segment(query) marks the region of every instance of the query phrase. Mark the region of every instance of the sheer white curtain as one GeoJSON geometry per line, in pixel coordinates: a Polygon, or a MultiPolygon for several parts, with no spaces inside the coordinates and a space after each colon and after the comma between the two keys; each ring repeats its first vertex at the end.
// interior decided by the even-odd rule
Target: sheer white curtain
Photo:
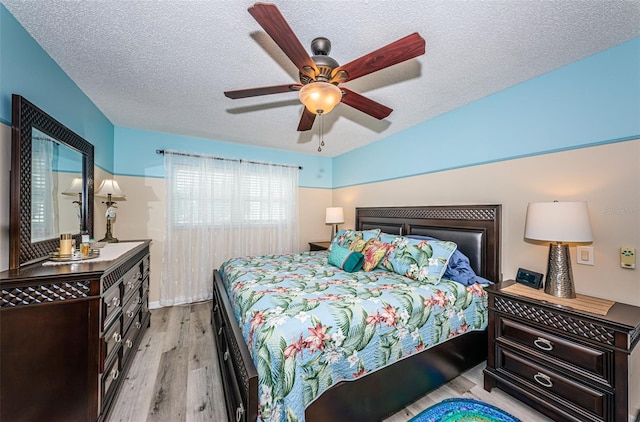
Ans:
{"type": "Polygon", "coordinates": [[[166,150],[164,154],[166,190],[166,222],[160,295],[160,304],[164,306],[201,301],[212,297],[212,273],[226,259],[239,256],[290,252],[297,251],[299,246],[298,189],[298,167],[293,167],[224,159],[207,156],[197,156],[166,150]]]}
{"type": "Polygon", "coordinates": [[[54,142],[43,134],[42,135],[36,134],[32,138],[31,197],[32,195],[31,208],[31,235],[32,241],[47,239],[58,236],[58,223],[56,220],[57,198],[55,194],[57,190],[54,185],[55,179],[53,174],[54,164],[54,142]]]}

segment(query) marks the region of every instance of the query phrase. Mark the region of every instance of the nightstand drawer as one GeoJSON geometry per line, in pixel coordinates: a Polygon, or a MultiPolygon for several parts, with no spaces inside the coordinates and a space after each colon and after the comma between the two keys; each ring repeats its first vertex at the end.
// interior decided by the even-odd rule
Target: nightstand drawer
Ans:
{"type": "Polygon", "coordinates": [[[518,381],[526,384],[533,389],[548,395],[550,399],[569,402],[574,406],[578,406],[582,409],[593,415],[593,420],[601,420],[606,418],[609,413],[609,403],[612,396],[608,393],[590,388],[574,380],[557,373],[549,368],[526,359],[514,352],[498,346],[497,351],[498,371],[510,373],[518,381]]]}
{"type": "Polygon", "coordinates": [[[497,327],[496,340],[506,339],[526,346],[538,352],[560,360],[564,363],[584,370],[600,378],[602,382],[609,386],[612,382],[608,369],[608,364],[611,352],[600,350],[575,342],[571,342],[562,338],[503,317],[497,315],[497,327]]]}

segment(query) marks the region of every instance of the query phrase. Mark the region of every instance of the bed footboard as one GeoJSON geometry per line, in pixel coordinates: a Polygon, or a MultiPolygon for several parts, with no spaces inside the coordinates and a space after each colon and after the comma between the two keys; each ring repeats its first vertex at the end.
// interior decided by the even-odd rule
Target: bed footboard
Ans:
{"type": "Polygon", "coordinates": [[[357,380],[340,383],[322,393],[305,411],[306,420],[315,422],[320,421],[342,422],[363,421],[379,421],[401,410],[409,404],[461,374],[461,373],[485,360],[487,355],[487,330],[473,331],[459,336],[381,369],[357,380]]]}
{"type": "Polygon", "coordinates": [[[253,422],[257,419],[258,401],[257,395],[258,391],[258,374],[244,341],[241,330],[237,323],[230,303],[218,271],[214,271],[213,286],[212,322],[219,365],[224,390],[226,407],[229,420],[239,422],[253,422]]]}

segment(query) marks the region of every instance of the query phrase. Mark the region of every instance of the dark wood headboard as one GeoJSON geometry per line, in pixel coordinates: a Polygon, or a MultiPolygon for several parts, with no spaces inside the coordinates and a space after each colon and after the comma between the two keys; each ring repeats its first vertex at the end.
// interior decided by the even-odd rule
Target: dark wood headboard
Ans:
{"type": "Polygon", "coordinates": [[[501,231],[501,205],[450,205],[448,206],[389,207],[370,207],[356,208],[355,225],[357,230],[363,230],[379,228],[385,233],[405,235],[422,235],[455,242],[459,250],[471,260],[471,266],[478,275],[495,282],[501,281],[500,251],[501,231]]]}

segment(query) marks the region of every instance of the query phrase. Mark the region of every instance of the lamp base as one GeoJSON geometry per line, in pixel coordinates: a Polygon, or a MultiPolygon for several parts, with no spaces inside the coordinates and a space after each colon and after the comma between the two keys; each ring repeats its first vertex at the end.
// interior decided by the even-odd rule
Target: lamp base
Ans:
{"type": "Polygon", "coordinates": [[[544,289],[545,293],[556,297],[567,298],[576,298],[571,266],[569,249],[568,245],[559,243],[555,244],[551,243],[549,251],[549,257],[546,280],[544,289]]]}
{"type": "Polygon", "coordinates": [[[118,243],[119,241],[118,239],[113,237],[111,234],[107,234],[104,238],[98,241],[98,242],[113,243],[118,243]]]}
{"type": "Polygon", "coordinates": [[[117,238],[113,237],[111,230],[111,220],[107,218],[107,224],[105,237],[103,239],[99,240],[99,242],[112,243],[118,243],[119,241],[117,238]]]}
{"type": "Polygon", "coordinates": [[[333,224],[332,227],[331,242],[335,238],[338,231],[338,224],[333,224]]]}

